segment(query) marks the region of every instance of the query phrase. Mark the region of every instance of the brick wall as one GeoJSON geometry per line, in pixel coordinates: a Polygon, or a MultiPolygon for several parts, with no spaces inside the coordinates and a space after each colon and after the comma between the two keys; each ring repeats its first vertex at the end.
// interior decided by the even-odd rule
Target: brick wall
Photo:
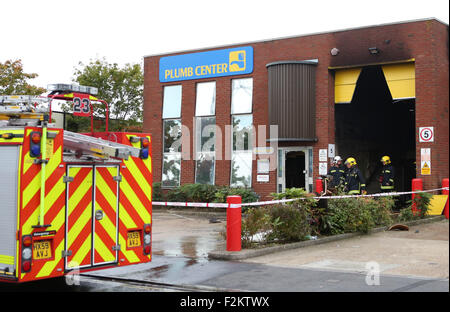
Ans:
{"type": "MultiPolygon", "coordinates": [[[[278,61],[319,59],[316,74],[316,135],[319,142],[299,145],[313,146],[314,178],[318,176],[318,149],[327,148],[329,143],[335,143],[334,104],[334,74],[328,67],[361,65],[405,60],[415,58],[416,62],[416,130],[420,126],[435,126],[435,143],[419,143],[416,135],[417,176],[424,178],[424,187],[429,188],[440,187],[441,179],[448,176],[448,130],[448,81],[448,27],[435,20],[421,21],[372,27],[247,44],[239,46],[251,45],[254,49],[254,72],[249,75],[232,76],[210,79],[192,80],[163,84],[159,82],[159,58],[166,55],[146,57],[144,63],[144,131],[152,133],[154,181],[161,181],[162,159],[162,93],[164,85],[182,84],[182,123],[188,127],[191,133],[191,142],[189,148],[191,160],[183,160],[181,166],[181,183],[194,183],[195,175],[195,162],[192,158],[193,154],[193,119],[195,112],[195,87],[197,82],[216,81],[216,122],[222,131],[222,146],[221,157],[225,160],[225,125],[231,124],[231,79],[238,78],[253,77],[253,121],[255,126],[268,124],[268,85],[266,64],[278,61]],[[420,176],[420,151],[422,147],[432,147],[432,176],[420,176]],[[381,51],[377,56],[370,55],[367,48],[377,46],[381,51]],[[330,51],[335,46],[341,51],[337,56],[331,56],[330,51]]],[[[262,199],[267,199],[269,194],[276,191],[276,171],[270,172],[270,183],[256,183],[256,160],[253,164],[252,187],[260,194],[262,199]]],[[[216,161],[215,181],[217,185],[229,185],[231,165],[229,160],[216,161]]]]}

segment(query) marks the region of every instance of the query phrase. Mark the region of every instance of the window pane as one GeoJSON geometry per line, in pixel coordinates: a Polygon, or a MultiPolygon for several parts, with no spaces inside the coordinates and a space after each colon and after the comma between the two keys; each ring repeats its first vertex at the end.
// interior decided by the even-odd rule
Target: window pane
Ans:
{"type": "Polygon", "coordinates": [[[237,151],[233,152],[231,168],[231,186],[237,187],[241,186],[242,187],[251,187],[252,169],[252,152],[244,151],[237,151]]]}
{"type": "Polygon", "coordinates": [[[205,184],[209,184],[214,185],[215,165],[215,160],[214,153],[198,153],[197,155],[196,168],[196,172],[195,183],[205,184]]]}
{"type": "Polygon", "coordinates": [[[215,115],[215,101],[216,93],[215,82],[208,82],[204,83],[197,83],[196,104],[196,116],[208,116],[215,115]]]}
{"type": "Polygon", "coordinates": [[[215,139],[216,121],[216,117],[200,117],[196,119],[196,152],[213,152],[215,149],[215,139]]]}
{"type": "Polygon", "coordinates": [[[162,187],[176,187],[180,185],[181,161],[181,153],[165,153],[163,159],[162,182],[162,187]]]}
{"type": "Polygon", "coordinates": [[[164,120],[164,140],[163,144],[164,148],[164,153],[173,152],[181,152],[181,122],[180,118],[175,120],[164,120]]]}
{"type": "Polygon", "coordinates": [[[233,116],[232,120],[233,124],[233,151],[238,150],[243,150],[247,151],[252,149],[252,115],[240,115],[236,116],[233,116]]]}
{"type": "Polygon", "coordinates": [[[252,96],[253,78],[248,78],[244,79],[232,79],[232,93],[231,110],[231,114],[252,113],[252,96]]]}
{"type": "Polygon", "coordinates": [[[177,85],[175,86],[168,86],[164,87],[163,111],[163,119],[170,118],[181,118],[181,112],[182,90],[182,85],[177,85]]]}

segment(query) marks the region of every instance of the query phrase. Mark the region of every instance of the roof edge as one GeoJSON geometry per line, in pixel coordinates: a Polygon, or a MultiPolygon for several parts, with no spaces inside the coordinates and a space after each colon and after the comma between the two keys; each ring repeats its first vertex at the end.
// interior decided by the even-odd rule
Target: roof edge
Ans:
{"type": "Polygon", "coordinates": [[[434,20],[448,27],[450,25],[434,17],[430,17],[428,18],[418,19],[387,23],[362,26],[359,27],[347,28],[337,30],[327,31],[298,35],[281,37],[259,40],[247,42],[234,43],[215,46],[205,47],[193,49],[174,51],[170,52],[166,52],[155,54],[144,55],[143,58],[153,57],[158,56],[165,56],[175,54],[190,53],[229,47],[242,45],[246,45],[274,41],[312,36],[327,34],[342,32],[347,31],[358,30],[368,28],[380,27],[385,26],[395,25],[412,23],[429,21],[430,20],[434,20]]]}

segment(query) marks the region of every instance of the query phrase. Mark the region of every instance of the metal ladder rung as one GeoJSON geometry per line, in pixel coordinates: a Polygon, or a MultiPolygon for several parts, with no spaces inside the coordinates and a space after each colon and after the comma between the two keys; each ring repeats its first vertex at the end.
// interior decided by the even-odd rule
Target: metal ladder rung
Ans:
{"type": "Polygon", "coordinates": [[[128,159],[128,156],[139,157],[140,153],[140,149],[134,147],[97,138],[86,135],[76,133],[64,130],[64,147],[68,148],[91,154],[95,156],[112,157],[124,159],[128,159]]]}

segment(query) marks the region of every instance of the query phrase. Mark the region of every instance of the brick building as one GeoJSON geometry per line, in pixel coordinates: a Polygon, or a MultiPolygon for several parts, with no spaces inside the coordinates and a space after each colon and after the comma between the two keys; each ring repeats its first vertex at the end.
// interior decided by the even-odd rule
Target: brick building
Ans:
{"type": "Polygon", "coordinates": [[[266,200],[269,194],[290,187],[303,187],[309,191],[314,191],[314,180],[329,168],[330,156],[355,157],[367,181],[369,194],[379,191],[377,177],[381,168],[380,159],[383,155],[389,155],[397,171],[396,190],[410,190],[412,177],[423,178],[425,188],[438,188],[449,173],[449,62],[448,25],[434,19],[427,19],[255,42],[159,55],[145,56],[144,61],[144,131],[152,133],[153,167],[154,181],[162,181],[162,186],[168,188],[187,183],[210,183],[219,185],[250,186],[266,200]],[[270,125],[278,126],[278,134],[270,133],[270,125]]]}

